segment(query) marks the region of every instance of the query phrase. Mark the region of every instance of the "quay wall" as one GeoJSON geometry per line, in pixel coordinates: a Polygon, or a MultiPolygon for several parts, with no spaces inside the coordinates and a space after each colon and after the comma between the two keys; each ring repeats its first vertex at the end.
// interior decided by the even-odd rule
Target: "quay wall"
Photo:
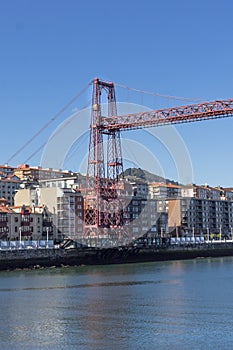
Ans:
{"type": "Polygon", "coordinates": [[[64,250],[66,249],[40,249],[0,251],[0,270],[6,270],[28,268],[50,267],[54,266],[59,267],[64,266],[95,265],[118,264],[160,261],[192,259],[199,258],[214,257],[233,256],[233,244],[221,243],[222,244],[206,245],[201,245],[194,247],[168,247],[164,248],[140,247],[98,248],[79,248],[64,250]]]}

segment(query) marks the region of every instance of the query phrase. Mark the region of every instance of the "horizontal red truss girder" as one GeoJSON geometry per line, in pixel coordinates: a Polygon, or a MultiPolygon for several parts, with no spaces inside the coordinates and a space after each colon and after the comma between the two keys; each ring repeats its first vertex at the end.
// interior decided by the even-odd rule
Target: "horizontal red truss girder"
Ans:
{"type": "Polygon", "coordinates": [[[149,111],[118,116],[108,117],[103,117],[99,126],[102,132],[111,130],[138,129],[144,127],[159,126],[171,124],[177,124],[181,123],[197,121],[220,118],[233,116],[233,99],[229,99],[227,100],[219,100],[215,101],[176,107],[149,111]]]}

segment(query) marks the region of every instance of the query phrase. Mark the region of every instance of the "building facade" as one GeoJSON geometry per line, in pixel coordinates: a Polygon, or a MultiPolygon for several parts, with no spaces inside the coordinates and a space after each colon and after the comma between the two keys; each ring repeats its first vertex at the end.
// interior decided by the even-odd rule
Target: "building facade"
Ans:
{"type": "MultiPolygon", "coordinates": [[[[140,236],[159,237],[184,236],[193,236],[193,235],[219,238],[220,237],[232,237],[233,227],[233,190],[219,187],[199,186],[193,184],[183,186],[170,183],[147,183],[133,179],[127,179],[124,188],[118,194],[127,205],[124,209],[124,221],[128,228],[129,235],[132,240],[140,236]]],[[[40,179],[38,186],[18,190],[15,196],[15,204],[21,208],[25,206],[32,209],[30,213],[25,213],[21,219],[21,232],[26,236],[27,232],[40,234],[44,238],[48,233],[50,238],[60,240],[66,237],[76,240],[82,240],[84,229],[84,198],[81,192],[85,185],[85,177],[74,175],[64,176],[64,172],[61,177],[57,176],[52,179],[40,179]],[[42,217],[41,222],[36,218],[30,223],[33,208],[40,208],[47,208],[47,210],[39,213],[42,217]]],[[[16,226],[9,228],[9,232],[17,231],[16,226]]],[[[37,171],[32,177],[37,180],[39,175],[37,171]]],[[[3,228],[7,225],[3,214],[3,228]]],[[[19,170],[28,169],[27,165],[19,170]]],[[[23,173],[26,177],[30,175],[23,173]]]]}
{"type": "Polygon", "coordinates": [[[13,175],[5,177],[1,176],[0,177],[0,197],[5,198],[10,206],[13,206],[14,204],[14,197],[17,190],[19,189],[21,182],[16,176],[13,175]]]}
{"type": "Polygon", "coordinates": [[[151,199],[167,199],[180,198],[181,196],[181,186],[170,183],[150,183],[148,187],[149,187],[149,195],[151,199]]]}
{"type": "Polygon", "coordinates": [[[9,164],[3,164],[5,165],[0,165],[0,176],[3,177],[8,177],[14,175],[14,172],[15,168],[11,166],[7,165],[9,164]]]}
{"type": "Polygon", "coordinates": [[[67,176],[71,174],[72,173],[67,170],[62,170],[60,169],[58,170],[50,168],[43,168],[39,166],[30,166],[27,164],[21,164],[16,168],[14,169],[14,173],[20,180],[27,181],[36,181],[57,178],[62,178],[63,176],[67,176]]]}
{"type": "Polygon", "coordinates": [[[168,200],[168,218],[169,232],[173,235],[189,236],[196,235],[203,235],[207,237],[221,238],[223,237],[228,238],[232,237],[233,223],[233,200],[230,191],[225,191],[220,188],[212,188],[205,186],[185,186],[182,190],[182,196],[180,199],[168,200]]]}
{"type": "MultiPolygon", "coordinates": [[[[34,187],[26,189],[22,189],[18,191],[15,197],[15,203],[20,206],[26,205],[32,208],[35,206],[47,207],[48,217],[44,217],[45,221],[48,221],[49,231],[53,233],[53,240],[61,240],[65,237],[68,237],[72,239],[79,239],[83,231],[83,198],[80,192],[72,189],[67,188],[65,189],[57,187],[42,188],[38,187],[34,187]]],[[[44,235],[46,225],[44,225],[41,229],[44,235]]]]}

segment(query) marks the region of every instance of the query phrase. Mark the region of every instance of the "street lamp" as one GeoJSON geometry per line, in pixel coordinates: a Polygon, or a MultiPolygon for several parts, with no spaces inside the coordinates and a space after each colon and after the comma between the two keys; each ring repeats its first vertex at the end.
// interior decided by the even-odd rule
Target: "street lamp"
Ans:
{"type": "Polygon", "coordinates": [[[210,239],[209,228],[209,227],[207,227],[207,235],[208,243],[210,239]]]}
{"type": "Polygon", "coordinates": [[[20,242],[19,247],[21,250],[21,243],[22,239],[21,234],[22,229],[23,228],[19,227],[19,238],[20,242]]]}
{"type": "Polygon", "coordinates": [[[49,227],[47,225],[46,229],[47,235],[47,249],[48,247],[48,242],[49,236],[48,231],[49,233],[49,227]]]}

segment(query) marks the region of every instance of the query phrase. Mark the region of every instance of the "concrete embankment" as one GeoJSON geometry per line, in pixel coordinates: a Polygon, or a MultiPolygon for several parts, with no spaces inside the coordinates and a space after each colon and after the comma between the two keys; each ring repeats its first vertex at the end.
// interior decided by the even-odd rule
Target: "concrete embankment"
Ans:
{"type": "Polygon", "coordinates": [[[205,257],[210,257],[233,256],[233,243],[223,243],[219,244],[201,245],[193,247],[182,247],[156,248],[130,247],[108,248],[102,249],[96,248],[74,249],[65,250],[61,249],[13,250],[5,251],[0,251],[0,270],[14,269],[19,268],[30,268],[49,267],[54,266],[58,267],[66,265],[72,266],[85,265],[115,264],[144,262],[155,261],[178,260],[191,259],[205,257]]]}

